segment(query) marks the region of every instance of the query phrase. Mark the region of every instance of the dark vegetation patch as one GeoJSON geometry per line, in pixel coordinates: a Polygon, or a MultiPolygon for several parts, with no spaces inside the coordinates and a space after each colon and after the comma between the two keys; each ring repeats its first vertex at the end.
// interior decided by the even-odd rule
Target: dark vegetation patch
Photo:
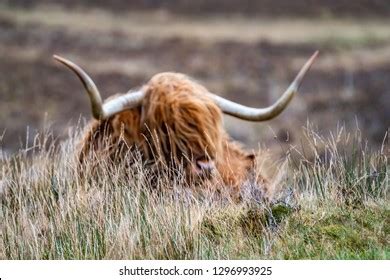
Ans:
{"type": "MultiPolygon", "coordinates": [[[[56,1],[56,4],[61,4],[69,8],[80,7],[86,8],[95,7],[112,10],[118,12],[137,10],[154,10],[158,9],[165,10],[175,13],[197,16],[204,15],[227,14],[243,14],[253,16],[304,16],[308,17],[329,16],[334,16],[387,17],[390,15],[390,3],[386,0],[357,0],[353,1],[345,0],[298,0],[294,1],[274,0],[243,0],[239,1],[235,0],[197,0],[199,1],[185,0],[168,1],[160,0],[134,0],[130,1],[118,0],[107,1],[101,0],[85,0],[83,1],[71,0],[56,1]]],[[[24,0],[5,0],[8,4],[27,8],[32,7],[38,4],[52,4],[51,0],[40,0],[36,1],[24,0]]]]}

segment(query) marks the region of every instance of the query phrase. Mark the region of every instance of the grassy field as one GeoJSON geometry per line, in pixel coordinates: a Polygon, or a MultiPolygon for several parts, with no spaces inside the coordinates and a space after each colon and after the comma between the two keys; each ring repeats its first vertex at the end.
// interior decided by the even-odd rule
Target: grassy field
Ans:
{"type": "Polygon", "coordinates": [[[163,192],[152,191],[148,186],[148,169],[140,164],[124,173],[123,166],[109,168],[103,165],[99,178],[79,178],[72,155],[76,136],[56,146],[51,145],[50,134],[36,137],[33,156],[27,156],[27,151],[22,151],[14,156],[0,160],[0,167],[3,185],[0,210],[0,259],[338,259],[390,259],[390,220],[388,142],[384,142],[380,150],[371,151],[358,132],[352,135],[341,129],[325,138],[318,135],[311,129],[305,129],[309,144],[303,154],[292,147],[287,154],[299,153],[293,157],[288,157],[286,164],[274,163],[274,168],[284,174],[275,187],[276,195],[272,203],[262,203],[249,198],[236,204],[223,196],[216,196],[206,190],[198,191],[181,180],[170,181],[160,173],[159,184],[163,192]]]}
{"type": "Polygon", "coordinates": [[[0,259],[390,259],[389,147],[390,93],[390,7],[388,1],[348,0],[321,0],[322,5],[307,5],[306,1],[243,1],[226,0],[212,1],[171,0],[165,7],[161,1],[89,1],[61,0],[52,5],[51,1],[7,0],[0,6],[0,259]],[[158,178],[162,193],[150,190],[150,170],[140,163],[130,170],[121,165],[111,168],[102,163],[102,170],[98,178],[83,178],[79,176],[73,156],[80,133],[79,129],[90,116],[88,100],[78,80],[68,71],[53,62],[52,54],[61,54],[82,66],[95,80],[104,98],[142,85],[158,72],[171,71],[184,73],[199,81],[212,92],[245,105],[260,107],[267,106],[277,99],[309,56],[318,49],[320,54],[304,81],[301,90],[284,113],[268,123],[250,123],[227,116],[224,120],[225,128],[232,138],[243,143],[248,150],[257,149],[261,163],[257,171],[267,170],[274,181],[275,196],[272,202],[265,203],[249,197],[238,203],[205,189],[195,189],[179,178],[172,183],[163,171],[158,178]],[[53,128],[49,131],[44,127],[48,124],[53,128]]]}
{"type": "Polygon", "coordinates": [[[211,91],[232,100],[246,105],[263,107],[270,104],[280,96],[302,65],[315,50],[319,49],[320,55],[305,79],[300,92],[283,115],[265,124],[243,122],[227,117],[224,123],[230,135],[250,148],[257,148],[260,142],[270,148],[278,149],[279,143],[273,139],[275,134],[290,141],[286,144],[300,144],[302,126],[308,118],[320,131],[326,133],[341,123],[352,132],[358,123],[363,135],[376,147],[380,146],[390,118],[390,113],[386,105],[389,101],[390,84],[388,80],[390,73],[390,20],[385,17],[282,17],[272,18],[241,14],[200,14],[195,15],[177,14],[159,10],[125,10],[120,13],[107,9],[66,8],[59,5],[37,5],[32,8],[26,8],[2,5],[0,11],[0,80],[0,133],[6,131],[1,149],[5,152],[12,153],[25,145],[26,126],[29,128],[30,145],[36,131],[41,130],[45,121],[52,123],[55,137],[67,138],[67,128],[78,124],[80,116],[90,118],[89,106],[78,81],[67,71],[56,64],[51,58],[53,54],[59,54],[73,60],[86,69],[95,80],[105,98],[116,93],[139,87],[157,73],[167,71],[182,72],[198,80],[211,91]]]}

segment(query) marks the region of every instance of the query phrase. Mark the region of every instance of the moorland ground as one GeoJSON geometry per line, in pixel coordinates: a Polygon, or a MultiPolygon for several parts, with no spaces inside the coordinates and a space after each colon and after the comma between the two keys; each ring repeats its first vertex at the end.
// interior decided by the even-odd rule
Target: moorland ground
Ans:
{"type": "MultiPolygon", "coordinates": [[[[173,258],[188,259],[243,258],[390,259],[389,162],[389,140],[386,136],[390,118],[390,33],[388,15],[390,11],[387,1],[347,1],[337,1],[339,5],[328,5],[329,9],[311,9],[300,0],[287,9],[271,0],[266,10],[249,6],[255,2],[262,4],[268,1],[251,1],[239,7],[229,0],[222,10],[216,1],[197,1],[202,8],[196,12],[181,0],[174,6],[148,6],[141,0],[123,6],[123,1],[96,1],[93,8],[87,7],[92,1],[57,1],[57,5],[48,5],[49,0],[29,1],[5,1],[0,9],[0,180],[6,178],[11,188],[1,197],[0,218],[0,259],[30,259],[173,258]],[[142,85],[155,73],[166,71],[183,72],[202,82],[210,90],[230,99],[252,106],[265,106],[277,99],[304,62],[317,48],[322,53],[305,80],[301,91],[285,112],[276,119],[266,123],[250,123],[225,117],[225,125],[231,136],[253,149],[266,148],[272,156],[264,163],[276,172],[282,166],[285,173],[279,184],[279,195],[272,204],[259,204],[250,200],[239,203],[216,201],[194,195],[158,196],[148,190],[145,180],[147,173],[141,165],[133,171],[133,182],[125,181],[120,166],[103,174],[99,179],[86,182],[77,177],[71,156],[77,138],[68,130],[91,116],[88,101],[79,82],[70,73],[53,62],[50,56],[55,53],[68,57],[84,67],[96,81],[104,97],[142,85]]],[[[181,190],[188,188],[183,182],[169,183],[162,178],[168,189],[181,190]]],[[[335,1],[323,0],[325,6],[335,1]]]]}

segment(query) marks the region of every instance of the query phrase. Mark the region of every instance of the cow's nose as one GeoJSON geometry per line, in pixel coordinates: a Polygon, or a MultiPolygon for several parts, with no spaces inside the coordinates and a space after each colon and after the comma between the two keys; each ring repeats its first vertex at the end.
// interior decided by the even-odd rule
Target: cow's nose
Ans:
{"type": "Polygon", "coordinates": [[[215,168],[215,165],[213,161],[205,159],[198,159],[200,160],[196,160],[196,166],[198,170],[198,172],[207,177],[211,176],[215,168]]]}

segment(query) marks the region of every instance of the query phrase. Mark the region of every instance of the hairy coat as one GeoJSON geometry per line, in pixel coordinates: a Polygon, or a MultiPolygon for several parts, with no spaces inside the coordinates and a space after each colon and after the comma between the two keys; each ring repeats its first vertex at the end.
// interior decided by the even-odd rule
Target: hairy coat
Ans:
{"type": "MultiPolygon", "coordinates": [[[[223,128],[222,119],[222,111],[207,95],[208,91],[202,86],[185,75],[177,73],[161,73],[154,76],[144,87],[146,94],[141,107],[121,112],[106,120],[94,120],[88,128],[87,132],[82,141],[79,159],[81,164],[91,151],[99,154],[98,159],[108,158],[113,162],[121,156],[127,154],[123,150],[135,148],[142,153],[143,160],[152,163],[161,162],[174,168],[181,164],[186,172],[188,180],[211,180],[216,177],[220,177],[225,185],[231,189],[231,194],[235,197],[239,196],[240,188],[247,179],[254,165],[254,155],[250,154],[243,149],[240,144],[231,140],[223,128]],[[216,165],[213,174],[203,174],[201,169],[196,166],[196,162],[216,165]],[[122,152],[118,153],[119,146],[122,152]]],[[[265,179],[261,178],[261,186],[266,188],[265,179]]]]}

